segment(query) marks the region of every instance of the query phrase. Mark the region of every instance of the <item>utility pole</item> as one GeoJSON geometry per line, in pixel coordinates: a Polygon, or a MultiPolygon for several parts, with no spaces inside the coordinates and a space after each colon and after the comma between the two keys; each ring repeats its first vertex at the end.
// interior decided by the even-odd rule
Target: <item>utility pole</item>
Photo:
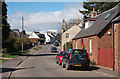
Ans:
{"type": "Polygon", "coordinates": [[[22,53],[24,49],[23,44],[24,46],[23,39],[24,39],[23,35],[24,25],[24,21],[23,23],[24,19],[22,16],[22,53]]]}

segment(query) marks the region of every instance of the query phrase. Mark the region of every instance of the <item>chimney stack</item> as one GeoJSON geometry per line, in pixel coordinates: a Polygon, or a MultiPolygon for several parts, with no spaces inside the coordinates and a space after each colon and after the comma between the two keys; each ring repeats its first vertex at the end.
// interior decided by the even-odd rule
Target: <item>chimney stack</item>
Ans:
{"type": "Polygon", "coordinates": [[[94,13],[95,9],[93,6],[93,11],[94,13]]]}
{"type": "Polygon", "coordinates": [[[66,30],[67,29],[65,19],[63,17],[62,24],[62,32],[63,34],[66,30]]]}
{"type": "Polygon", "coordinates": [[[95,18],[93,17],[97,16],[97,12],[96,12],[94,7],[93,6],[93,11],[91,13],[91,18],[95,18]]]}

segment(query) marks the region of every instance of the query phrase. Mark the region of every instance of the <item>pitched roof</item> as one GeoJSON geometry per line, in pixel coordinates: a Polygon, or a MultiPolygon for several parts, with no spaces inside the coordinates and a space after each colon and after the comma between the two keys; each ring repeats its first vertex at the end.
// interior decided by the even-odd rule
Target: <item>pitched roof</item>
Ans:
{"type": "Polygon", "coordinates": [[[34,30],[34,32],[40,39],[41,33],[39,32],[35,32],[34,30]]]}
{"type": "Polygon", "coordinates": [[[35,34],[39,36],[40,34],[40,32],[36,32],[34,31],[35,34]]]}
{"type": "Polygon", "coordinates": [[[119,16],[113,20],[112,21],[113,23],[120,22],[120,16],[119,16]]]}
{"type": "Polygon", "coordinates": [[[11,29],[12,31],[16,33],[16,34],[20,36],[20,32],[19,29],[11,29]]]}
{"type": "Polygon", "coordinates": [[[120,3],[113,8],[100,14],[93,18],[97,18],[97,19],[92,25],[91,27],[90,25],[90,27],[86,29],[82,29],[73,39],[75,39],[82,38],[87,36],[96,35],[108,25],[106,24],[108,24],[117,16],[120,11],[120,3]]]}

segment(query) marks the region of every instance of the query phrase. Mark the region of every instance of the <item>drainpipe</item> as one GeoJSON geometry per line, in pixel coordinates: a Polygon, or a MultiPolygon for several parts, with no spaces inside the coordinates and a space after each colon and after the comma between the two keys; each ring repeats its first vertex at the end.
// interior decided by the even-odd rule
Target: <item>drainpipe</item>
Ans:
{"type": "Polygon", "coordinates": [[[114,52],[115,54],[114,43],[114,24],[112,22],[113,32],[113,71],[115,68],[115,59],[114,54],[115,56],[114,52]]]}

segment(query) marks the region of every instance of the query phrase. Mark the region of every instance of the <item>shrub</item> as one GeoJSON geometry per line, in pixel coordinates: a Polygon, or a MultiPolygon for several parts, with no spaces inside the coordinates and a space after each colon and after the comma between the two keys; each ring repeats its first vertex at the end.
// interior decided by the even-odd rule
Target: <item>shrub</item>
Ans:
{"type": "Polygon", "coordinates": [[[3,48],[2,51],[2,53],[7,53],[8,52],[7,48],[3,48]]]}
{"type": "Polygon", "coordinates": [[[8,52],[14,50],[13,44],[14,44],[17,38],[11,35],[10,35],[8,39],[5,41],[4,46],[3,48],[7,48],[8,50],[8,52]]]}
{"type": "Polygon", "coordinates": [[[72,49],[72,42],[67,42],[66,47],[66,49],[72,49]]]}
{"type": "Polygon", "coordinates": [[[96,61],[95,63],[94,59],[89,63],[93,66],[96,65],[96,61]]]}
{"type": "Polygon", "coordinates": [[[66,43],[66,44],[64,44],[64,46],[63,46],[63,50],[68,50],[68,49],[72,49],[72,42],[71,41],[66,43]],[[67,45],[65,46],[65,45],[67,45]]]}
{"type": "Polygon", "coordinates": [[[13,46],[16,50],[20,50],[21,48],[21,43],[20,39],[18,39],[14,42],[13,46]]]}
{"type": "Polygon", "coordinates": [[[20,39],[22,43],[23,40],[24,45],[24,49],[27,49],[31,47],[31,45],[29,40],[25,35],[23,39],[22,36],[20,39]]]}
{"type": "Polygon", "coordinates": [[[2,56],[9,56],[7,48],[3,48],[2,51],[2,56]]]}
{"type": "Polygon", "coordinates": [[[30,42],[26,36],[25,35],[23,40],[22,37],[15,37],[14,35],[10,35],[8,39],[5,41],[5,46],[4,44],[5,48],[9,49],[8,50],[8,54],[10,52],[17,51],[21,50],[22,46],[21,48],[22,44],[22,40],[24,43],[24,49],[27,49],[31,47],[31,46],[30,42]]]}

